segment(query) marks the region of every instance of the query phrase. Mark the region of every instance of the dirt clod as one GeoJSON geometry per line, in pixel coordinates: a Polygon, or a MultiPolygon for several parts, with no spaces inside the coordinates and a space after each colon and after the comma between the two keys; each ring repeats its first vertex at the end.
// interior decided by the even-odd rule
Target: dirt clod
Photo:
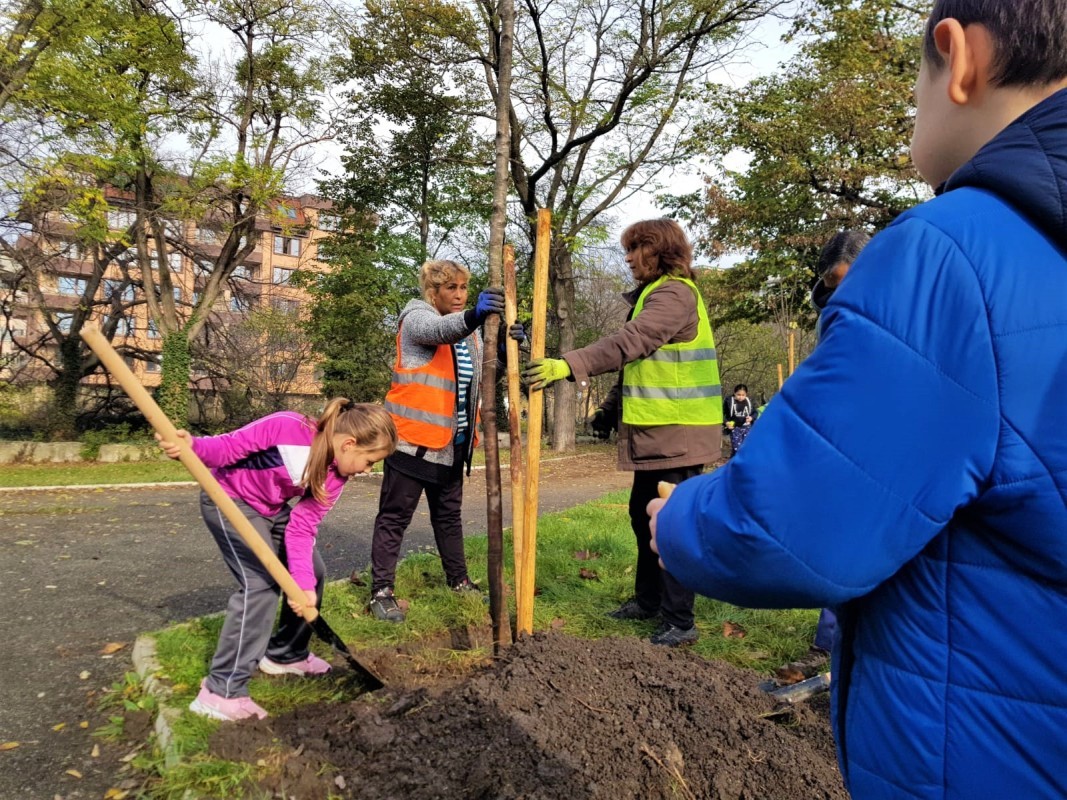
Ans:
{"type": "Polygon", "coordinates": [[[443,689],[387,690],[343,704],[309,706],[258,723],[221,726],[212,742],[212,751],[223,758],[276,765],[262,779],[263,790],[313,800],[341,791],[344,797],[430,799],[443,797],[545,800],[568,798],[695,798],[743,800],[847,799],[836,764],[825,701],[794,711],[782,725],[771,698],[758,688],[759,674],[630,638],[584,640],[551,631],[514,644],[497,663],[443,689]]]}

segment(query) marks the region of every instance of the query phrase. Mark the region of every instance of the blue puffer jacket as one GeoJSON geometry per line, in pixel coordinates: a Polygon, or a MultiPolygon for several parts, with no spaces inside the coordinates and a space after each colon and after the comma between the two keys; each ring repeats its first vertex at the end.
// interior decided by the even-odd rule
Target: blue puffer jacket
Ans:
{"type": "Polygon", "coordinates": [[[704,594],[747,607],[842,606],[842,638],[835,655],[834,724],[845,781],[854,798],[1022,799],[1067,798],[1067,492],[1067,91],[1062,91],[1020,117],[951,177],[943,194],[903,215],[868,245],[827,307],[824,338],[790,379],[734,459],[715,472],[680,485],[658,518],[658,544],[667,569],[684,584],[704,594]],[[900,424],[900,411],[918,400],[947,410],[933,427],[900,424]],[[811,413],[832,406],[833,416],[811,413]]]}

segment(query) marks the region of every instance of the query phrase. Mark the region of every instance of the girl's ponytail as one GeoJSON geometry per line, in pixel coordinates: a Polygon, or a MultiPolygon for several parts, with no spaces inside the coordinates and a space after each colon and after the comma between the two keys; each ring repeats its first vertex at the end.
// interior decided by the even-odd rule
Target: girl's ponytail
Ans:
{"type": "Polygon", "coordinates": [[[312,443],[308,461],[302,481],[317,500],[323,503],[328,502],[325,484],[328,472],[335,459],[333,447],[333,437],[337,434],[353,436],[359,448],[370,450],[387,450],[390,454],[396,449],[398,438],[396,428],[391,416],[382,406],[354,402],[340,396],[329,401],[317,424],[317,432],[312,443]]]}

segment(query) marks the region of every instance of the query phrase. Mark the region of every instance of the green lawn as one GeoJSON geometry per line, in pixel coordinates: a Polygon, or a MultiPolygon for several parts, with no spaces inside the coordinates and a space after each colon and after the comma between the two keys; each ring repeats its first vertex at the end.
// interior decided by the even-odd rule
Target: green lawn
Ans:
{"type": "Polygon", "coordinates": [[[55,464],[9,464],[0,469],[0,487],[58,486],[79,485],[169,482],[193,480],[184,466],[177,461],[161,460],[155,461],[110,463],[86,462],[55,464]]]}
{"type": "MultiPolygon", "coordinates": [[[[108,463],[88,462],[49,464],[9,464],[0,469],[0,488],[11,488],[37,486],[53,486],[171,482],[192,480],[187,470],[179,462],[164,459],[157,461],[108,463]]],[[[613,446],[604,444],[584,444],[578,446],[574,452],[560,455],[579,455],[593,453],[613,452],[613,446]]],[[[483,466],[485,462],[483,449],[479,448],[474,455],[473,466],[483,466]]],[[[542,461],[560,456],[543,448],[542,461]]],[[[502,465],[507,465],[509,452],[503,449],[500,453],[502,465]]],[[[380,471],[381,464],[375,466],[375,471],[380,471]]]]}
{"type": "MultiPolygon", "coordinates": [[[[631,636],[648,637],[655,627],[655,622],[617,622],[604,615],[632,593],[636,546],[628,522],[625,492],[619,492],[562,513],[542,516],[539,521],[535,629],[558,628],[578,637],[631,636]],[[583,568],[596,574],[582,578],[583,568]]],[[[155,634],[163,676],[175,689],[171,704],[182,713],[174,725],[176,747],[184,755],[180,764],[162,772],[161,782],[151,797],[181,797],[187,789],[199,797],[241,796],[241,784],[257,766],[218,761],[205,755],[207,739],[218,724],[184,711],[206,673],[222,622],[222,615],[212,615],[155,634]]],[[[402,626],[376,621],[364,611],[369,599],[369,575],[363,588],[342,580],[328,585],[322,615],[354,650],[425,640],[466,625],[487,625],[487,607],[479,598],[457,597],[446,587],[439,559],[434,553],[417,553],[401,561],[397,576],[397,594],[410,602],[407,621],[402,626]]],[[[698,597],[695,614],[702,638],[692,648],[697,654],[766,672],[804,653],[811,642],[819,612],[812,610],[750,610],[698,597]],[[745,630],[743,638],[723,635],[726,621],[745,630]]],[[[255,678],[250,686],[253,698],[274,714],[305,703],[352,699],[345,694],[344,669],[322,680],[308,681],[255,678]]],[[[487,538],[470,536],[466,541],[470,575],[485,585],[487,538]]],[[[450,663],[482,659],[488,652],[460,653],[438,650],[422,658],[451,659],[450,663]]],[[[510,584],[512,560],[509,545],[505,556],[506,579],[510,584]]],[[[330,651],[318,641],[314,646],[326,658],[330,651]]]]}

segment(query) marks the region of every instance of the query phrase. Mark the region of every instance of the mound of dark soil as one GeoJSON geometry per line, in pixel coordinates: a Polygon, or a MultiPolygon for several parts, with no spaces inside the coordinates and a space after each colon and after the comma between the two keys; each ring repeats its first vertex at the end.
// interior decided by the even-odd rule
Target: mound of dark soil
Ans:
{"type": "Polygon", "coordinates": [[[848,800],[835,760],[825,698],[787,718],[766,716],[775,710],[774,701],[757,687],[760,675],[685,652],[656,647],[635,638],[584,640],[551,632],[519,642],[491,667],[437,693],[424,687],[410,691],[385,690],[349,703],[308,707],[260,722],[222,726],[212,741],[212,751],[219,757],[273,766],[263,787],[281,797],[314,800],[328,796],[406,800],[523,798],[527,800],[667,798],[790,800],[820,798],[848,800]]]}

